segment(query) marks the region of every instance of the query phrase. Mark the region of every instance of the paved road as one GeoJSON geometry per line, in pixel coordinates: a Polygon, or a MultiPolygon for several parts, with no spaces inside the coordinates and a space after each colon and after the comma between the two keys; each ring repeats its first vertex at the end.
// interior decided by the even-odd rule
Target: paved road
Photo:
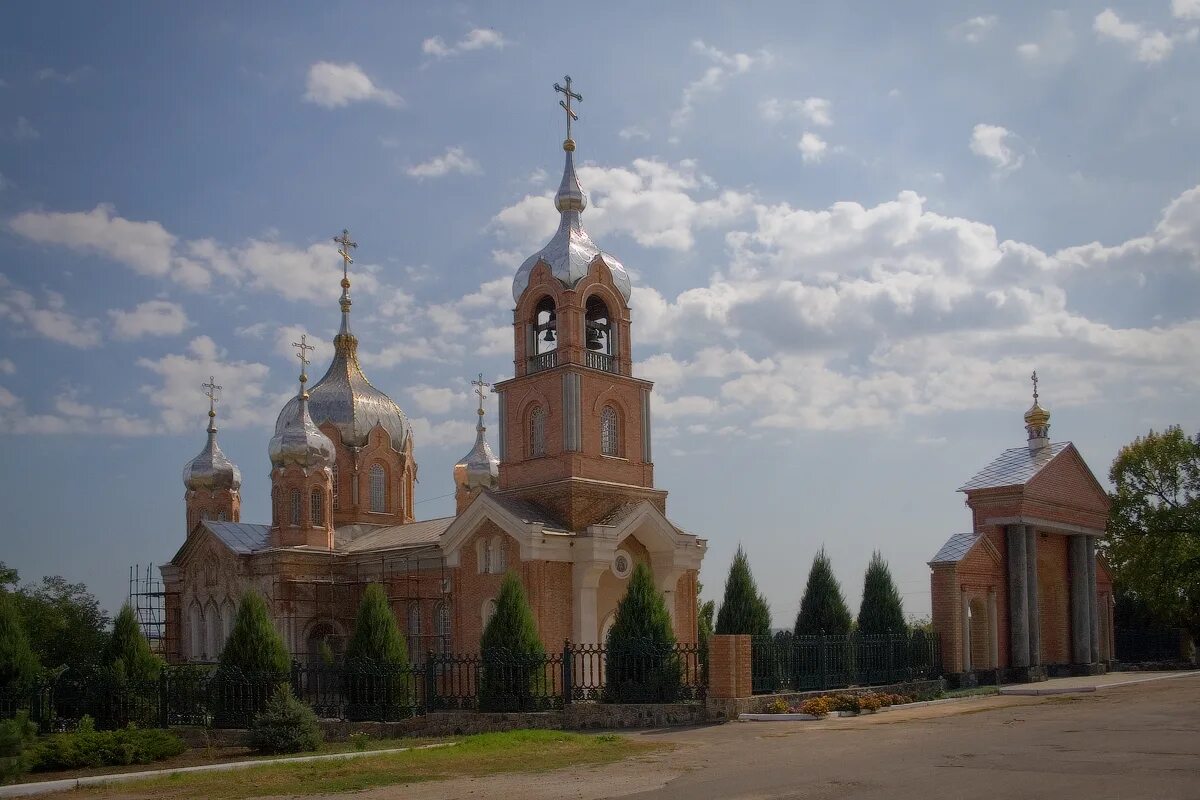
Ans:
{"type": "Polygon", "coordinates": [[[398,786],[357,794],[364,800],[444,798],[551,800],[559,798],[653,798],[657,800],[854,798],[863,800],[913,798],[932,800],[1013,798],[1067,800],[1200,799],[1200,676],[1113,688],[1092,694],[1050,697],[992,697],[856,718],[809,723],[736,723],[682,731],[644,732],[635,735],[672,743],[673,751],[601,768],[398,786]]]}

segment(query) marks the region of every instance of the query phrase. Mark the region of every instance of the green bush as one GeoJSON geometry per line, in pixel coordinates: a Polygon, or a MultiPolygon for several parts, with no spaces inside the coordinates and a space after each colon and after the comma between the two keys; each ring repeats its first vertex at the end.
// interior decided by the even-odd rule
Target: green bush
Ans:
{"type": "Polygon", "coordinates": [[[405,640],[399,630],[382,585],[373,582],[367,588],[359,605],[354,630],[346,651],[347,716],[351,719],[392,720],[410,715],[415,704],[414,687],[405,640]]]}
{"type": "Polygon", "coordinates": [[[40,664],[32,648],[19,612],[13,600],[6,592],[0,591],[0,691],[21,691],[31,688],[38,678],[40,671],[40,664]]]}
{"type": "Polygon", "coordinates": [[[49,735],[34,748],[33,771],[51,771],[149,763],[178,755],[187,749],[181,738],[168,731],[159,729],[140,729],[132,726],[114,731],[97,731],[92,718],[84,716],[75,732],[49,735]]]}
{"type": "Polygon", "coordinates": [[[249,591],[242,597],[231,633],[220,655],[212,685],[215,722],[218,727],[244,727],[261,711],[278,686],[290,679],[291,659],[285,645],[271,621],[265,601],[257,592],[249,591]]]}
{"type": "Polygon", "coordinates": [[[727,578],[722,604],[717,615],[715,630],[717,634],[745,634],[757,636],[766,636],[771,634],[771,617],[768,603],[757,589],[745,552],[739,544],[727,578]]]}
{"type": "Polygon", "coordinates": [[[793,631],[797,637],[818,635],[835,636],[844,636],[851,631],[852,619],[843,597],[840,586],[833,572],[830,561],[823,547],[814,557],[793,631]]]}
{"type": "Polygon", "coordinates": [[[31,749],[36,739],[37,728],[29,719],[27,711],[19,711],[15,718],[0,720],[0,784],[11,782],[30,769],[32,760],[31,749]]]}
{"type": "Polygon", "coordinates": [[[857,622],[859,633],[866,635],[904,634],[907,630],[901,597],[895,585],[886,562],[879,551],[874,551],[865,575],[863,592],[857,622]]]}
{"type": "Polygon", "coordinates": [[[625,596],[619,601],[613,624],[606,643],[606,699],[619,702],[676,702],[679,698],[682,685],[682,668],[676,649],[676,642],[670,618],[661,593],[655,589],[649,567],[639,562],[630,578],[625,596]]]}
{"type": "Polygon", "coordinates": [[[322,742],[323,734],[315,714],[310,707],[293,696],[290,687],[281,685],[267,702],[262,712],[256,716],[249,731],[248,744],[256,751],[273,754],[293,753],[316,750],[322,742]]]}
{"type": "Polygon", "coordinates": [[[504,578],[496,602],[496,610],[483,633],[480,644],[483,668],[479,693],[480,710],[489,711],[507,711],[533,708],[545,696],[544,685],[545,652],[537,632],[536,623],[520,580],[510,571],[504,578]]]}

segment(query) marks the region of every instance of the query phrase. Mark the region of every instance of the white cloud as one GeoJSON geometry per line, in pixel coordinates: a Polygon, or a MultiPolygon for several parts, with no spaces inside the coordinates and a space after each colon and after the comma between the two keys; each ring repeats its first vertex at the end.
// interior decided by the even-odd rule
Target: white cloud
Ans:
{"type": "Polygon", "coordinates": [[[1041,47],[1036,43],[1029,42],[1018,45],[1016,49],[1019,55],[1026,60],[1035,60],[1041,55],[1041,47]]]}
{"type": "Polygon", "coordinates": [[[435,157],[425,162],[411,166],[406,169],[406,175],[420,179],[441,177],[450,173],[469,174],[478,174],[482,172],[478,162],[466,155],[462,147],[449,147],[444,154],[435,157]]]}
{"type": "Polygon", "coordinates": [[[755,55],[743,53],[728,54],[697,39],[692,42],[692,50],[708,58],[714,64],[705,70],[702,76],[685,87],[679,108],[674,112],[671,121],[672,127],[681,127],[691,120],[697,101],[707,95],[715,94],[722,90],[732,76],[743,74],[754,68],[765,66],[771,62],[772,56],[767,50],[761,50],[755,55]]]}
{"type": "Polygon", "coordinates": [[[180,334],[191,324],[182,306],[176,303],[160,300],[152,300],[138,304],[132,311],[112,310],[108,311],[113,327],[113,335],[120,339],[136,339],[145,336],[163,336],[180,334]]]}
{"type": "Polygon", "coordinates": [[[27,118],[23,116],[19,116],[11,130],[11,137],[18,141],[31,141],[40,138],[40,133],[27,118]]]}
{"type": "Polygon", "coordinates": [[[115,209],[109,204],[100,204],[88,212],[23,212],[9,221],[9,228],[16,233],[35,242],[57,244],[82,253],[96,253],[129,266],[140,274],[160,277],[168,274],[172,268],[172,249],[176,240],[159,222],[134,222],[115,215],[115,209]]]}
{"type": "Polygon", "coordinates": [[[203,431],[207,402],[201,391],[201,385],[212,375],[224,388],[218,408],[218,425],[226,429],[272,424],[287,395],[274,396],[267,393],[265,386],[270,371],[266,365],[228,359],[227,354],[207,335],[192,339],[184,353],[169,354],[157,359],[142,358],[136,363],[157,377],[158,383],[141,386],[141,392],[160,415],[160,427],[170,432],[203,431]]]}
{"type": "Polygon", "coordinates": [[[1173,16],[1179,19],[1200,19],[1200,0],[1172,0],[1171,6],[1173,16]]]}
{"type": "Polygon", "coordinates": [[[375,102],[393,108],[400,108],[403,104],[402,98],[391,90],[378,86],[354,63],[337,63],[322,61],[313,64],[309,69],[304,100],[326,108],[340,108],[355,102],[375,102]]]}
{"type": "Polygon", "coordinates": [[[826,153],[828,146],[826,142],[819,136],[811,132],[805,132],[802,136],[797,145],[801,152],[803,161],[807,163],[815,163],[821,161],[826,153]]]}
{"type": "Polygon", "coordinates": [[[465,453],[475,439],[475,425],[471,422],[451,419],[438,423],[432,423],[424,417],[411,417],[410,421],[416,446],[425,446],[436,448],[451,446],[461,446],[465,453]]]}
{"type": "Polygon", "coordinates": [[[39,70],[35,75],[36,79],[40,81],[51,81],[69,85],[77,82],[91,72],[90,68],[85,66],[68,72],[61,72],[53,68],[44,68],[39,70]]]}
{"type": "Polygon", "coordinates": [[[648,140],[652,137],[647,130],[640,126],[634,125],[623,128],[618,132],[618,136],[625,140],[639,139],[644,140],[648,140]]]}
{"type": "Polygon", "coordinates": [[[1013,149],[1012,142],[1014,134],[1005,127],[981,123],[974,126],[970,143],[970,148],[973,153],[990,161],[998,171],[1005,172],[1019,169],[1023,164],[1024,156],[1013,149]]]}
{"type": "Polygon", "coordinates": [[[119,409],[92,405],[81,400],[79,391],[69,390],[58,394],[53,400],[49,409],[30,413],[22,399],[0,385],[0,432],[12,434],[45,435],[73,434],[107,436],[146,436],[156,432],[156,426],[148,420],[128,414],[119,409]]]}
{"type": "Polygon", "coordinates": [[[833,124],[831,112],[831,102],[827,99],[816,97],[810,97],[803,100],[786,101],[775,98],[769,98],[760,104],[760,112],[765,120],[772,122],[777,122],[789,117],[797,117],[817,126],[829,126],[833,124]]]}
{"type": "Polygon", "coordinates": [[[454,56],[467,52],[488,48],[501,49],[510,44],[500,32],[490,28],[476,28],[471,30],[458,41],[452,45],[448,45],[441,36],[436,36],[425,39],[422,43],[422,52],[440,59],[454,56]]]}
{"type": "Polygon", "coordinates": [[[64,299],[60,293],[45,290],[45,302],[39,302],[35,296],[29,292],[16,287],[4,276],[0,274],[0,319],[9,321],[19,333],[32,333],[63,344],[82,349],[97,347],[101,342],[100,323],[95,319],[79,318],[66,310],[64,299]]]}
{"type": "Polygon", "coordinates": [[[1140,24],[1123,22],[1116,13],[1110,9],[1105,9],[1094,18],[1093,29],[1100,39],[1110,39],[1130,46],[1133,50],[1135,59],[1144,63],[1155,63],[1166,59],[1172,52],[1174,45],[1173,39],[1161,31],[1145,29],[1140,24]]]}
{"type": "Polygon", "coordinates": [[[419,384],[408,389],[408,393],[419,410],[428,414],[447,415],[466,408],[468,397],[467,393],[446,387],[436,387],[423,384],[419,384]]]}
{"type": "Polygon", "coordinates": [[[953,38],[972,44],[976,44],[983,40],[991,29],[995,26],[998,20],[997,15],[987,15],[983,16],[975,16],[952,27],[949,32],[953,38]]]}
{"type": "Polygon", "coordinates": [[[0,374],[11,375],[16,373],[16,366],[12,360],[7,358],[0,358],[0,374]]]}
{"type": "Polygon", "coordinates": [[[3,191],[9,188],[13,185],[11,181],[6,178],[1,172],[0,174],[0,191],[3,191]]]}
{"type": "Polygon", "coordinates": [[[1065,10],[1051,10],[1043,23],[1038,26],[1039,35],[1035,40],[1024,42],[1015,47],[1017,54],[1025,63],[1034,66],[1055,66],[1065,64],[1075,52],[1075,30],[1070,15],[1065,10]]]}

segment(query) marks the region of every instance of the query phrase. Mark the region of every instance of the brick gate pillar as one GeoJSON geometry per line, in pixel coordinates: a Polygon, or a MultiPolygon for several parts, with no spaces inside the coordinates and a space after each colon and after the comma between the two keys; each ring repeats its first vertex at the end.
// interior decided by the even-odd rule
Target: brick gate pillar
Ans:
{"type": "Polygon", "coordinates": [[[1088,664],[1091,657],[1091,633],[1090,604],[1088,600],[1088,586],[1087,545],[1084,536],[1076,535],[1070,537],[1068,547],[1070,578],[1071,661],[1076,664],[1088,664]]]}
{"type": "Polygon", "coordinates": [[[1029,622],[1027,544],[1025,525],[1008,525],[1006,529],[1007,557],[1007,573],[1009,593],[1010,639],[1010,667],[1028,667],[1030,663],[1030,655],[1028,626],[1029,622]]]}
{"type": "Polygon", "coordinates": [[[709,678],[708,697],[715,699],[734,699],[752,696],[753,690],[751,668],[751,658],[752,648],[750,635],[712,635],[709,640],[709,678]]]}
{"type": "Polygon", "coordinates": [[[1029,664],[1033,666],[1041,663],[1040,646],[1040,612],[1038,588],[1038,538],[1034,526],[1026,525],[1026,546],[1025,551],[1026,561],[1028,616],[1028,632],[1029,664]]]}

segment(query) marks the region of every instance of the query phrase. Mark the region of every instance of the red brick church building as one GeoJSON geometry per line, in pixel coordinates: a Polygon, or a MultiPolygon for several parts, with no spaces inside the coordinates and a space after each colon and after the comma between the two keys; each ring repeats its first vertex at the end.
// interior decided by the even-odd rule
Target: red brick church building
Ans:
{"type": "MultiPolygon", "coordinates": [[[[382,582],[412,651],[475,652],[505,573],[514,570],[525,586],[544,644],[602,642],[635,563],[646,563],[665,598],[680,642],[696,641],[697,577],[707,543],[668,520],[665,490],[654,487],[650,382],[633,377],[629,274],[617,259],[597,247],[581,224],[586,201],[572,162],[576,143],[567,136],[563,177],[554,199],[561,223],[551,240],[521,266],[513,281],[514,377],[495,386],[499,402],[499,457],[494,457],[483,425],[483,378],[476,382],[480,400],[476,443],[454,469],[456,515],[417,522],[413,512],[413,486],[417,470],[413,430],[400,407],[368,381],[358,361],[347,269],[341,284],[341,324],[329,370],[309,389],[303,372],[298,394],[281,410],[270,445],[272,520],[256,524],[241,521],[240,473],[218,447],[213,401],[206,448],[185,467],[186,540],[162,571],[166,592],[166,646],[171,660],[214,660],[230,631],[238,598],[249,588],[262,593],[293,655],[314,658],[326,645],[336,652],[348,637],[359,598],[369,582],[382,582]]],[[[346,266],[354,244],[345,233],[338,240],[346,266]]]]}
{"type": "Polygon", "coordinates": [[[1048,437],[1050,414],[1039,405],[1035,372],[1033,405],[1026,414],[1027,445],[1004,451],[960,488],[972,513],[972,530],[951,536],[930,562],[934,629],[940,634],[944,669],[961,680],[994,680],[998,671],[1002,680],[1037,680],[1051,673],[1100,671],[1114,658],[1112,580],[1105,563],[1097,556],[1097,541],[1105,532],[1110,499],[1072,442],[1051,443],[1048,437]]]}

